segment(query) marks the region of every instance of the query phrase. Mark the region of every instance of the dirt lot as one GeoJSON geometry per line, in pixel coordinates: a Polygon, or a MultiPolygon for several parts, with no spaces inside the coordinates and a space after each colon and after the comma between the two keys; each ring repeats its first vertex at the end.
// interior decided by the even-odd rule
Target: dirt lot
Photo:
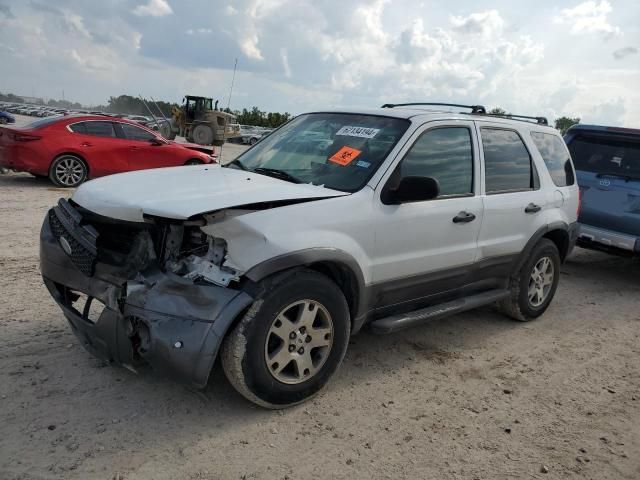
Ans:
{"type": "Polygon", "coordinates": [[[545,317],[528,324],[514,323],[486,308],[390,336],[375,336],[366,331],[353,338],[342,368],[324,393],[310,403],[282,412],[265,411],[248,403],[231,389],[217,364],[208,388],[200,393],[153,375],[138,376],[95,360],[76,342],[61,313],[44,288],[38,272],[38,230],[47,209],[68,192],[24,174],[0,175],[0,329],[0,479],[223,479],[390,478],[461,479],[542,478],[640,479],[640,263],[578,249],[564,267],[557,297],[545,317]]]}

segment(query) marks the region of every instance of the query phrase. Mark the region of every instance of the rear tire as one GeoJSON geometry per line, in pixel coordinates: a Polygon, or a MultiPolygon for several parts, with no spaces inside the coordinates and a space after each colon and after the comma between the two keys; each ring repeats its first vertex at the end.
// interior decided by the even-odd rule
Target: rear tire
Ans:
{"type": "Polygon", "coordinates": [[[88,173],[88,169],[84,161],[75,155],[66,154],[58,157],[54,160],[50,168],[49,178],[56,186],[64,188],[73,188],[78,186],[84,182],[87,178],[88,173]]]}
{"type": "Polygon", "coordinates": [[[554,297],[559,281],[561,261],[557,247],[551,240],[543,238],[533,248],[528,258],[517,273],[510,279],[510,296],[499,302],[499,308],[505,314],[518,321],[530,321],[542,315],[546,310],[554,297]]]}
{"type": "Polygon", "coordinates": [[[222,366],[229,381],[241,395],[260,406],[273,409],[289,407],[303,402],[315,396],[327,383],[341,363],[347,348],[350,334],[350,318],[347,303],[340,289],[326,276],[312,270],[303,270],[262,282],[254,302],[248,311],[233,330],[224,339],[221,352],[222,366]]]}
{"type": "Polygon", "coordinates": [[[214,138],[214,133],[212,129],[207,125],[201,124],[194,127],[192,133],[192,135],[195,143],[202,145],[212,145],[214,138]]]}

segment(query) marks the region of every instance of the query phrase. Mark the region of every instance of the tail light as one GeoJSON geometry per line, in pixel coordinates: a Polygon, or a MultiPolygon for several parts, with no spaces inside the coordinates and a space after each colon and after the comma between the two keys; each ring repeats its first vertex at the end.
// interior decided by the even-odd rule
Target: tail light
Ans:
{"type": "Polygon", "coordinates": [[[577,214],[578,219],[579,217],[581,212],[582,202],[582,188],[579,188],[578,193],[578,199],[577,214]]]}
{"type": "Polygon", "coordinates": [[[21,133],[16,133],[18,132],[7,135],[12,139],[12,140],[20,142],[26,142],[38,140],[42,138],[42,137],[36,135],[21,133]]]}

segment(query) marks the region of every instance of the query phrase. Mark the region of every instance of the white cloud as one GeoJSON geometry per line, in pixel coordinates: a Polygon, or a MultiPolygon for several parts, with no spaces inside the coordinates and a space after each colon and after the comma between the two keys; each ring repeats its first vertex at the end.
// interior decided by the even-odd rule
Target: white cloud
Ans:
{"type": "Polygon", "coordinates": [[[239,43],[240,48],[245,55],[249,58],[255,60],[265,60],[258,46],[258,35],[254,33],[255,34],[248,35],[241,39],[239,43]]]}
{"type": "Polygon", "coordinates": [[[172,7],[168,4],[166,0],[149,0],[147,4],[139,5],[133,10],[133,14],[140,16],[146,16],[159,17],[169,15],[173,13],[172,7]]]}
{"type": "Polygon", "coordinates": [[[69,53],[70,57],[83,69],[90,72],[97,71],[115,71],[116,67],[114,63],[99,55],[89,53],[85,55],[81,55],[76,49],[72,49],[69,53]]]}
{"type": "Polygon", "coordinates": [[[92,36],[85,26],[83,20],[81,16],[73,13],[65,12],[63,17],[65,27],[75,34],[80,35],[88,39],[92,39],[92,36]]]}
{"type": "Polygon", "coordinates": [[[478,34],[485,37],[490,37],[498,35],[502,32],[505,23],[497,10],[489,10],[485,12],[474,13],[466,17],[451,17],[451,23],[455,31],[472,34],[478,34]]]}
{"type": "Polygon", "coordinates": [[[199,28],[195,29],[189,29],[184,32],[188,35],[209,35],[213,33],[213,29],[209,28],[199,28]]]}
{"type": "Polygon", "coordinates": [[[554,20],[556,23],[571,25],[570,31],[572,34],[589,33],[596,33],[601,34],[607,39],[622,34],[621,30],[618,26],[614,26],[609,23],[608,16],[612,10],[611,4],[606,0],[602,0],[598,3],[595,1],[591,0],[581,3],[573,8],[563,9],[560,13],[554,20]]]}
{"type": "Polygon", "coordinates": [[[282,48],[280,51],[281,57],[284,73],[286,78],[291,78],[292,74],[288,58],[287,48],[282,48]]]}

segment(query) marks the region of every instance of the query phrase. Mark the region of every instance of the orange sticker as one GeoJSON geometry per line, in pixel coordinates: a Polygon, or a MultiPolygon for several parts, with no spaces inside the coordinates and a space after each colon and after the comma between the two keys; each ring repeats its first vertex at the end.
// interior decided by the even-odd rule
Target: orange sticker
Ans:
{"type": "Polygon", "coordinates": [[[329,161],[336,163],[342,166],[345,166],[349,164],[357,157],[362,153],[361,150],[346,146],[343,147],[331,157],[330,156],[329,161]]]}

